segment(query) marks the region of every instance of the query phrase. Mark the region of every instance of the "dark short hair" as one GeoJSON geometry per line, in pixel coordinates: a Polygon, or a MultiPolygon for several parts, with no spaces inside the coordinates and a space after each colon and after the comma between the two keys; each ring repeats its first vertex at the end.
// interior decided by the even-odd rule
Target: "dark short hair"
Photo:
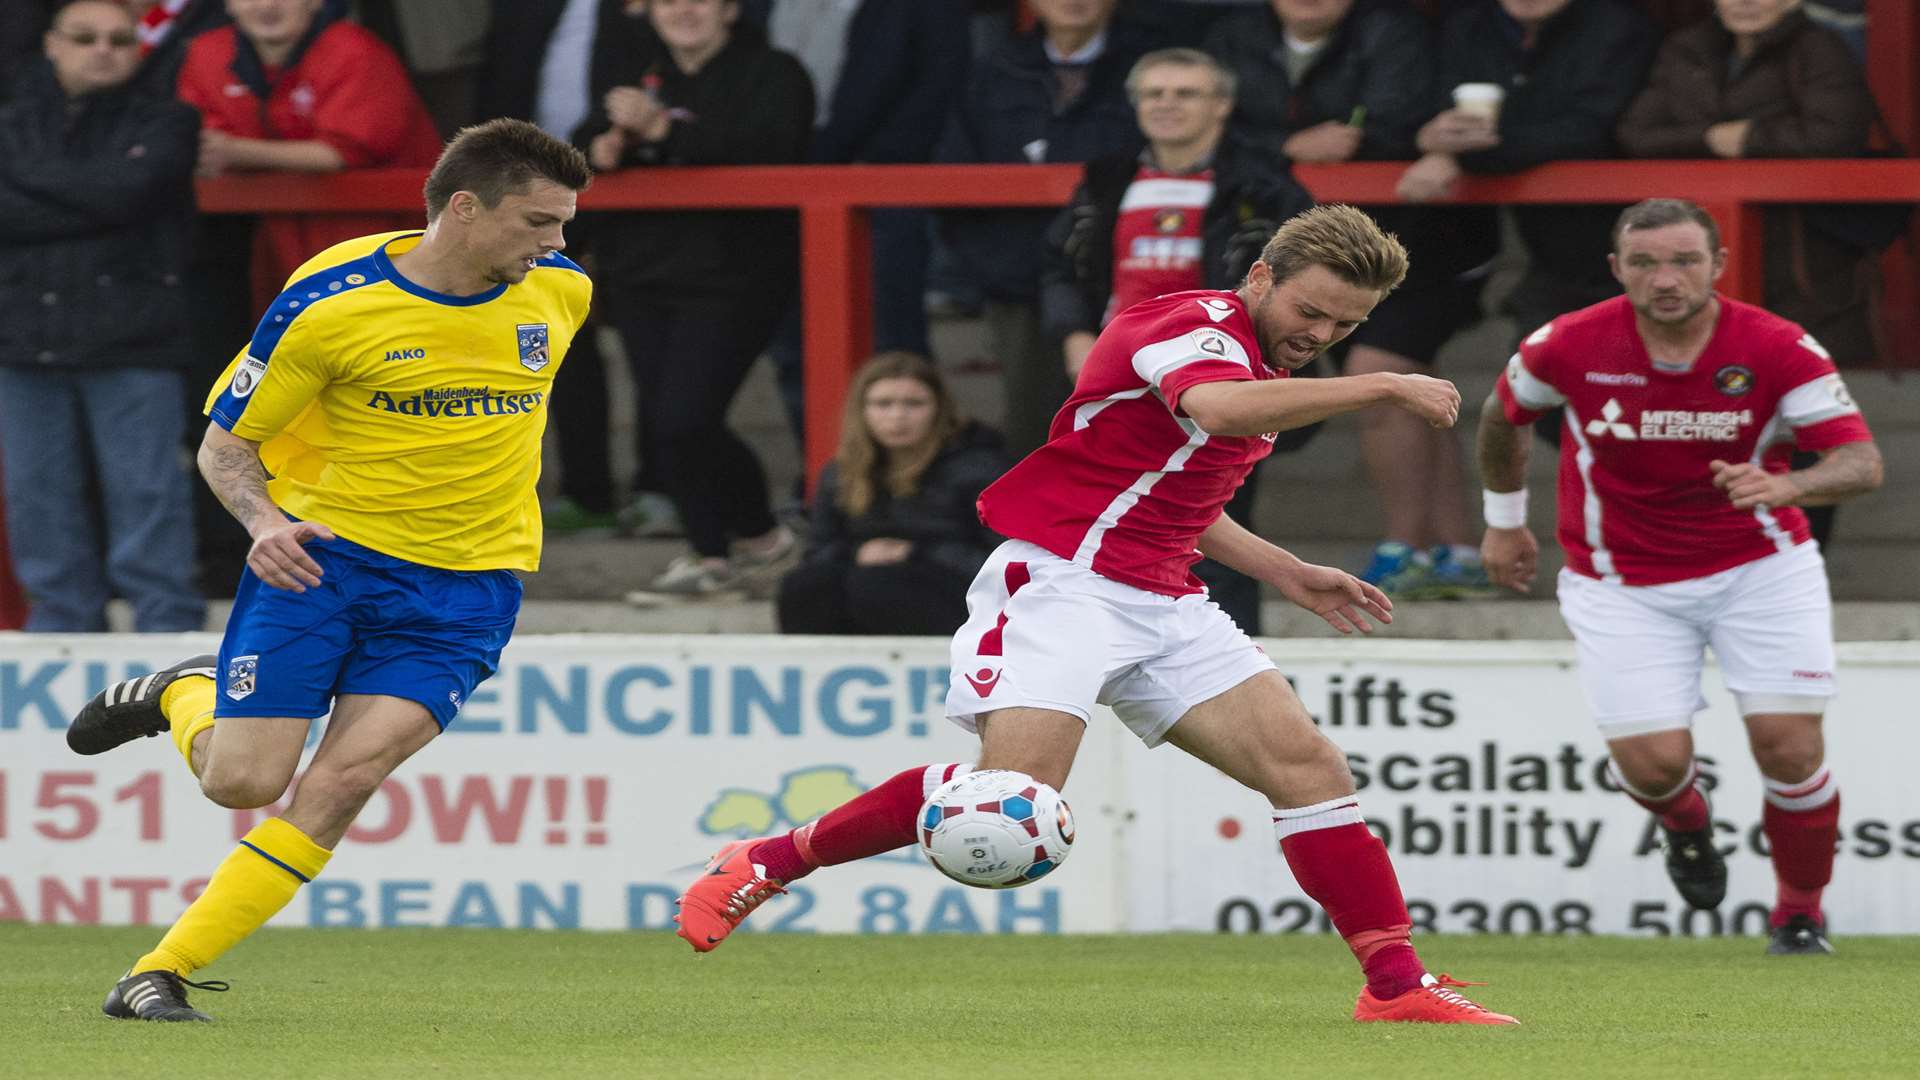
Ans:
{"type": "Polygon", "coordinates": [[[575,191],[585,190],[593,176],[585,155],[571,145],[549,135],[532,123],[504,117],[461,129],[446,146],[427,179],[424,190],[428,221],[437,218],[457,191],[471,191],[488,209],[497,206],[507,195],[525,192],[535,180],[547,180],[575,191]]]}
{"type": "Polygon", "coordinates": [[[1689,222],[1700,225],[1706,234],[1709,257],[1721,249],[1721,238],[1716,220],[1703,208],[1688,200],[1669,198],[1646,199],[1625,209],[1616,220],[1611,236],[1613,252],[1618,253],[1623,235],[1630,230],[1659,228],[1689,222]]]}

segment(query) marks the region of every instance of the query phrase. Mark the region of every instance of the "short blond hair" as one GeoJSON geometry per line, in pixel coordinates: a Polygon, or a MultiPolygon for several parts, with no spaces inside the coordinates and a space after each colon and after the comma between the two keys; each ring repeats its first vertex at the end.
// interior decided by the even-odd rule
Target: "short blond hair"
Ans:
{"type": "Polygon", "coordinates": [[[1285,221],[1264,246],[1259,260],[1266,264],[1277,284],[1313,266],[1322,266],[1350,285],[1389,293],[1405,279],[1409,263],[1408,253],[1396,236],[1381,229],[1369,215],[1351,205],[1327,204],[1309,209],[1285,221]]]}

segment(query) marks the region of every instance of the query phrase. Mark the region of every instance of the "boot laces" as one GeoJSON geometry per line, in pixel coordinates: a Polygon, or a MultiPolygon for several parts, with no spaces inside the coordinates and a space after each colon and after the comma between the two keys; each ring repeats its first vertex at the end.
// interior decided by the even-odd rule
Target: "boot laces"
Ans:
{"type": "Polygon", "coordinates": [[[788,892],[781,884],[760,874],[756,866],[754,875],[730,894],[722,914],[731,923],[736,925],[754,910],[772,896],[788,892]]]}
{"type": "Polygon", "coordinates": [[[1488,1012],[1486,1008],[1458,993],[1454,988],[1462,988],[1488,985],[1484,982],[1457,980],[1449,974],[1438,975],[1434,983],[1423,988],[1428,992],[1453,1007],[1478,1012],[1488,1012]]]}

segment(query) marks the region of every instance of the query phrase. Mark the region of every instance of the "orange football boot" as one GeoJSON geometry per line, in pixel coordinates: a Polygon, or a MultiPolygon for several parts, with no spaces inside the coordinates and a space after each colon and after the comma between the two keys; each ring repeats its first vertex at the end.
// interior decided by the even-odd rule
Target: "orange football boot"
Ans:
{"type": "Polygon", "coordinates": [[[673,919],[680,926],[676,934],[685,939],[699,952],[711,951],[758,906],[772,896],[786,891],[780,882],[765,876],[764,868],[751,862],[748,855],[749,849],[763,838],[736,840],[723,846],[707,863],[704,872],[678,900],[679,912],[673,919]]]}
{"type": "Polygon", "coordinates": [[[1459,981],[1445,973],[1437,977],[1430,974],[1423,977],[1422,987],[1385,1000],[1375,997],[1369,989],[1363,989],[1356,1003],[1353,1019],[1362,1022],[1403,1022],[1493,1025],[1518,1025],[1519,1021],[1511,1016],[1491,1011],[1456,992],[1453,988],[1487,985],[1483,983],[1459,981]]]}

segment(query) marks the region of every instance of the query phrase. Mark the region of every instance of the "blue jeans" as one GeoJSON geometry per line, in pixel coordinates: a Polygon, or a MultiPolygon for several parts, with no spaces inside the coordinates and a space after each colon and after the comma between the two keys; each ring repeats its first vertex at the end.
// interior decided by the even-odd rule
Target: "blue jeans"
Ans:
{"type": "Polygon", "coordinates": [[[195,549],[191,494],[182,448],[185,405],[181,376],[175,371],[135,368],[53,372],[0,365],[0,456],[14,569],[32,605],[25,629],[31,632],[82,632],[106,630],[105,603],[115,591],[133,605],[136,629],[145,632],[200,630],[205,607],[194,585],[195,549]],[[104,559],[95,518],[104,526],[104,559]]]}

